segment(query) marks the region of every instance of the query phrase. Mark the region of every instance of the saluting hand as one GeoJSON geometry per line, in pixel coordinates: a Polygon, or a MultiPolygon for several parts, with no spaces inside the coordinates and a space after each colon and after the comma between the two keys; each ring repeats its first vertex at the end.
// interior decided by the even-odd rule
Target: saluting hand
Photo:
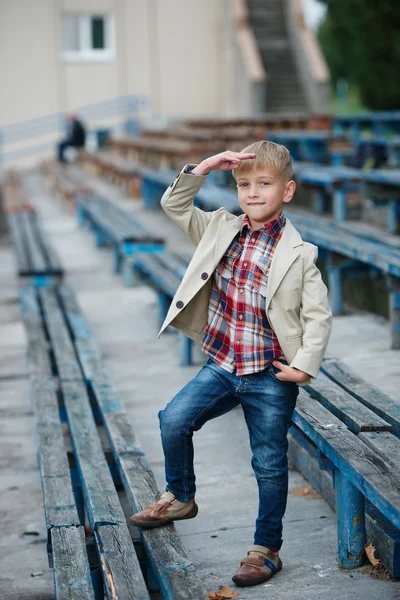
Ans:
{"type": "Polygon", "coordinates": [[[198,166],[193,169],[192,174],[197,175],[207,175],[213,170],[220,170],[225,171],[232,170],[238,167],[241,161],[246,160],[253,160],[257,155],[253,153],[240,153],[227,150],[227,151],[218,154],[210,157],[201,162],[198,166]]]}

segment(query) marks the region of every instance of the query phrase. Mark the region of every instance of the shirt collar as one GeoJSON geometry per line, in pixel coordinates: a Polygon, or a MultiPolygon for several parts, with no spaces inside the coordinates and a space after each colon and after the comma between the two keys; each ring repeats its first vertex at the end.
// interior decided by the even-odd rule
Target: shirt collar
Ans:
{"type": "MultiPolygon", "coordinates": [[[[255,231],[265,232],[273,237],[277,237],[283,228],[285,224],[286,219],[282,212],[280,216],[268,222],[254,230],[255,231]]],[[[241,231],[242,234],[246,227],[251,231],[251,225],[249,219],[247,215],[245,215],[242,222],[241,231]]]]}

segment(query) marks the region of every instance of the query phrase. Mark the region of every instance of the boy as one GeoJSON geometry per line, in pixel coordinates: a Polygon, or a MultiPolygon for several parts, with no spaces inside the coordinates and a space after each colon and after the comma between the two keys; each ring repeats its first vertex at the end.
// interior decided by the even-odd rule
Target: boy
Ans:
{"type": "Polygon", "coordinates": [[[259,489],[259,508],[254,541],[233,579],[239,587],[264,583],[283,567],[278,553],[282,545],[282,520],[286,507],[288,491],[287,434],[298,394],[298,386],[309,383],[311,377],[316,377],[325,352],[331,328],[331,313],[328,306],[327,291],[316,265],[317,247],[303,241],[295,228],[282,213],[283,206],[291,201],[295,191],[295,183],[291,178],[291,157],[286,148],[271,142],[263,141],[252,144],[239,153],[227,151],[208,158],[198,165],[185,167],[163,196],[161,203],[165,212],[193,242],[197,248],[159,334],[171,324],[199,343],[209,359],[196,377],[181,390],[159,415],[165,462],[167,490],[156,503],[131,517],[138,527],[157,527],[175,520],[194,518],[198,510],[195,500],[195,476],[193,468],[193,432],[199,430],[205,422],[229,411],[240,403],[243,409],[253,454],[252,463],[259,489]],[[205,212],[193,206],[193,199],[212,169],[232,170],[237,183],[239,204],[245,215],[235,216],[222,208],[214,212],[205,212]]]}

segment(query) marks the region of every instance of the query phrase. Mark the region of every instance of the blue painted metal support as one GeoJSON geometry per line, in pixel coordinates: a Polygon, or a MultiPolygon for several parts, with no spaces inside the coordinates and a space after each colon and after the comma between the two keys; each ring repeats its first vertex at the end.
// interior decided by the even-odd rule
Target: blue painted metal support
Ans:
{"type": "Polygon", "coordinates": [[[389,233],[393,234],[397,234],[399,216],[400,214],[400,198],[389,198],[388,203],[388,219],[387,226],[389,233]]]}
{"type": "Polygon", "coordinates": [[[159,327],[161,328],[162,325],[166,317],[169,307],[170,301],[169,297],[165,294],[161,292],[159,292],[157,296],[158,297],[159,317],[159,327]]]}
{"type": "Polygon", "coordinates": [[[392,349],[400,349],[400,280],[389,276],[387,279],[387,287],[389,295],[389,313],[390,317],[392,341],[391,346],[392,349]]]}
{"type": "Polygon", "coordinates": [[[333,190],[333,213],[334,219],[338,222],[342,222],[347,220],[347,193],[345,189],[340,188],[333,190]]]}
{"type": "Polygon", "coordinates": [[[122,272],[123,282],[125,287],[134,287],[136,279],[134,267],[133,262],[133,257],[125,257],[123,261],[122,272]]]}
{"type": "Polygon", "coordinates": [[[336,493],[337,526],[338,538],[338,559],[340,567],[349,569],[356,568],[364,564],[365,560],[365,552],[364,548],[366,543],[365,518],[365,514],[364,497],[362,493],[341,471],[335,469],[334,473],[336,493]]]}
{"type": "Polygon", "coordinates": [[[344,162],[344,160],[343,153],[339,151],[331,151],[331,165],[334,166],[343,166],[344,162]]]}
{"type": "Polygon", "coordinates": [[[104,234],[100,229],[96,227],[95,229],[96,241],[96,247],[101,248],[99,247],[103,247],[106,243],[107,240],[104,234]]]}
{"type": "Polygon", "coordinates": [[[327,209],[327,199],[325,191],[321,189],[317,189],[313,190],[313,197],[312,195],[313,207],[314,211],[319,214],[324,213],[327,209]]]}
{"type": "Polygon", "coordinates": [[[102,577],[101,573],[101,569],[97,567],[98,568],[92,568],[90,574],[91,572],[91,577],[94,591],[95,599],[96,600],[104,600],[104,586],[102,577]]]}
{"type": "Polygon", "coordinates": [[[87,215],[86,217],[86,212],[84,209],[81,204],[77,204],[76,207],[76,214],[77,222],[79,227],[83,227],[86,221],[87,215]]]}
{"type": "Polygon", "coordinates": [[[122,256],[121,251],[119,247],[119,245],[115,244],[113,250],[114,257],[113,264],[113,270],[116,274],[121,272],[122,264],[122,256]]]}
{"type": "Polygon", "coordinates": [[[35,287],[45,287],[49,288],[53,287],[59,283],[60,276],[44,275],[37,275],[32,277],[32,282],[35,287]]]}
{"type": "Polygon", "coordinates": [[[179,332],[180,342],[180,360],[179,362],[180,366],[188,366],[192,364],[192,340],[184,335],[182,332],[179,332]]]}
{"type": "Polygon", "coordinates": [[[328,285],[329,289],[330,299],[332,310],[335,315],[339,315],[343,314],[343,304],[342,273],[343,267],[339,264],[333,264],[331,257],[331,254],[329,257],[327,266],[328,278],[328,285]]]}
{"type": "Polygon", "coordinates": [[[159,591],[160,587],[155,573],[150,562],[151,561],[147,561],[146,566],[145,579],[147,587],[150,592],[155,592],[159,591]]]}
{"type": "Polygon", "coordinates": [[[85,523],[85,509],[84,500],[81,482],[79,475],[77,471],[76,467],[70,467],[70,471],[73,490],[75,501],[80,523],[83,527],[85,523]]]}

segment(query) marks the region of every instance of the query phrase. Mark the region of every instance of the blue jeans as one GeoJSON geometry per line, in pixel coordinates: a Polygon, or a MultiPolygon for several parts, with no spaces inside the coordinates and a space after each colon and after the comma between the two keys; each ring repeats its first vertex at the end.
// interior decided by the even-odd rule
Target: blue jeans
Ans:
{"type": "Polygon", "coordinates": [[[185,386],[159,414],[162,441],[165,459],[167,490],[172,492],[178,500],[186,502],[195,496],[193,432],[198,430],[209,420],[224,414],[241,403],[249,433],[253,468],[259,487],[259,508],[254,543],[279,550],[282,545],[282,521],[286,508],[288,489],[287,432],[292,423],[291,419],[298,394],[298,384],[280,382],[276,377],[277,369],[271,365],[262,371],[251,375],[237,376],[235,371],[231,374],[219,366],[210,358],[194,379],[185,386]]]}

